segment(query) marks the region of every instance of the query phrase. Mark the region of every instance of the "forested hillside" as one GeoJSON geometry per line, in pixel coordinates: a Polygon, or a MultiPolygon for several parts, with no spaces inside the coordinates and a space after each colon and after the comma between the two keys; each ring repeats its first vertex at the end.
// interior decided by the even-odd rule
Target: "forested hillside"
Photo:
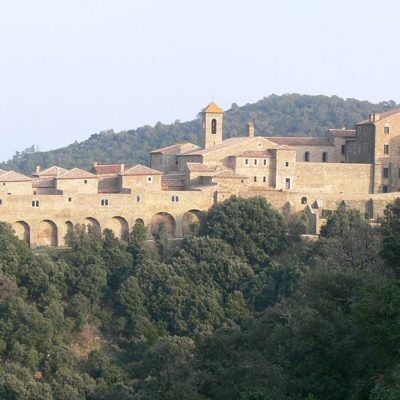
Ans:
{"type": "MultiPolygon", "coordinates": [[[[314,96],[294,94],[281,95],[283,96],[272,95],[252,104],[248,104],[241,107],[233,104],[230,110],[226,111],[224,129],[225,137],[246,135],[246,125],[251,120],[255,125],[257,134],[265,136],[290,135],[323,135],[327,129],[337,127],[352,127],[354,123],[363,119],[372,111],[382,111],[395,107],[396,103],[392,101],[375,104],[365,101],[360,101],[353,99],[344,100],[336,96],[314,96]]],[[[16,154],[11,161],[0,163],[0,168],[7,169],[14,169],[28,174],[33,172],[36,165],[47,167],[55,164],[67,168],[78,167],[89,168],[95,160],[101,163],[148,163],[148,151],[178,142],[187,141],[199,143],[201,128],[200,119],[187,122],[178,122],[168,125],[158,123],[154,127],[146,126],[132,130],[116,133],[112,131],[93,135],[86,141],[72,144],[67,147],[51,151],[33,153],[29,151],[16,154]]]]}
{"type": "Polygon", "coordinates": [[[233,197],[223,203],[215,204],[205,216],[200,226],[193,226],[193,233],[177,248],[171,248],[162,229],[156,239],[157,248],[152,250],[146,245],[147,231],[138,224],[124,241],[117,240],[110,231],[100,232],[77,225],[68,236],[69,250],[35,253],[15,238],[9,226],[0,223],[0,398],[6,400],[363,400],[400,399],[400,263],[400,202],[388,207],[382,225],[373,227],[357,212],[343,208],[329,218],[318,241],[306,243],[298,240],[306,222],[300,216],[286,220],[262,198],[242,199],[233,197]]]}

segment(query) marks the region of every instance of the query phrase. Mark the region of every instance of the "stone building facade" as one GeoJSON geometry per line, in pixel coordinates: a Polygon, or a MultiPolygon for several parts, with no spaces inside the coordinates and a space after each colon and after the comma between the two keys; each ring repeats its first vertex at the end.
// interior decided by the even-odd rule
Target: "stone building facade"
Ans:
{"type": "Polygon", "coordinates": [[[400,109],[380,114],[372,113],[368,119],[357,124],[355,129],[330,129],[324,137],[271,137],[257,136],[253,124],[249,122],[247,135],[239,137],[223,139],[223,111],[213,102],[202,111],[203,121],[202,145],[180,143],[150,152],[150,167],[139,165],[133,166],[121,164],[107,165],[94,164],[91,172],[76,168],[69,170],[56,166],[41,170],[39,166],[32,176],[26,176],[14,171],[0,171],[0,220],[10,223],[19,237],[35,247],[64,245],[65,234],[76,224],[96,225],[100,230],[111,229],[119,237],[123,237],[138,223],[148,226],[151,234],[157,233],[160,223],[164,224],[170,237],[180,238],[190,232],[191,225],[201,219],[201,215],[215,203],[236,195],[245,197],[263,196],[276,208],[287,214],[306,213],[310,233],[317,233],[325,218],[341,205],[357,209],[371,220],[378,219],[386,205],[398,198],[400,187],[400,109]]]}

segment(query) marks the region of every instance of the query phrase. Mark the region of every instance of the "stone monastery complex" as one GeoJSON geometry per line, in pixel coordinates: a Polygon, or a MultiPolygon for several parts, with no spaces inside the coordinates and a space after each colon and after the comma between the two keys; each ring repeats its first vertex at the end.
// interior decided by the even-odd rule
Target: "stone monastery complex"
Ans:
{"type": "Polygon", "coordinates": [[[270,137],[256,136],[254,126],[249,122],[246,136],[223,139],[223,111],[213,102],[202,111],[203,121],[202,145],[180,143],[152,151],[150,155],[150,166],[101,165],[94,163],[92,172],[76,168],[69,170],[56,166],[43,170],[39,167],[31,177],[12,171],[0,171],[0,220],[10,223],[19,237],[34,247],[63,245],[66,233],[76,224],[93,224],[102,230],[109,228],[119,237],[124,237],[137,222],[148,226],[151,234],[157,233],[160,223],[164,223],[170,237],[181,237],[189,233],[191,225],[201,218],[201,213],[216,203],[235,195],[244,197],[263,196],[276,208],[287,214],[306,212],[310,233],[317,233],[325,218],[340,206],[357,209],[372,221],[381,215],[386,205],[398,197],[400,189],[400,108],[380,114],[372,113],[367,120],[357,123],[354,129],[330,129],[324,137],[270,137]]]}

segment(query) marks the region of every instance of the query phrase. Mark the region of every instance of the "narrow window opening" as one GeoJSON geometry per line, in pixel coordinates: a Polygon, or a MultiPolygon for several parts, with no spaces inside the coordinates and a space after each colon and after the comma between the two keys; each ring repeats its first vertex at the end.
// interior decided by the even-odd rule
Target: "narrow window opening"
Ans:
{"type": "Polygon", "coordinates": [[[310,158],[310,155],[308,151],[307,150],[304,154],[304,160],[305,162],[309,162],[310,158]]]}
{"type": "Polygon", "coordinates": [[[212,134],[216,134],[217,132],[217,121],[216,119],[212,119],[211,124],[211,132],[212,134]]]}

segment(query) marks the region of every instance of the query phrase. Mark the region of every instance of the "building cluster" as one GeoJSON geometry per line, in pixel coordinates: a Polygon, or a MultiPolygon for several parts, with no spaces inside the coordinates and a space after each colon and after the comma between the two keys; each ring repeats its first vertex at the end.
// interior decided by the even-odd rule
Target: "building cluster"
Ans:
{"type": "Polygon", "coordinates": [[[152,151],[150,155],[150,166],[117,164],[109,165],[94,164],[91,172],[76,168],[69,170],[56,166],[42,170],[39,166],[30,177],[14,171],[0,171],[0,220],[10,223],[19,237],[33,246],[62,246],[67,232],[76,224],[92,224],[102,230],[109,228],[119,237],[126,235],[134,224],[140,223],[148,226],[151,234],[155,234],[163,222],[169,235],[178,238],[188,234],[193,223],[199,220],[203,212],[216,203],[234,195],[246,197],[263,196],[276,208],[287,214],[304,213],[310,233],[317,233],[324,219],[340,206],[356,208],[372,221],[382,215],[385,206],[396,198],[400,189],[400,108],[379,114],[373,112],[367,120],[357,123],[354,129],[331,129],[322,137],[273,137],[257,136],[253,124],[249,122],[246,136],[223,139],[223,111],[213,101],[202,111],[203,129],[201,145],[180,143],[152,151]]]}

